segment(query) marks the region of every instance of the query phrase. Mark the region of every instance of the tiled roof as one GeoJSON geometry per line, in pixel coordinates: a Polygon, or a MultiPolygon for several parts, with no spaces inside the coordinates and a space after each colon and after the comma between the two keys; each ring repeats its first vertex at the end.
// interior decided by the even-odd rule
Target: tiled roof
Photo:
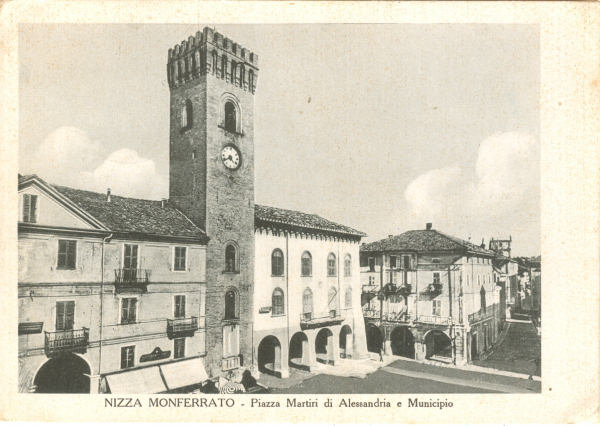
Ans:
{"type": "Polygon", "coordinates": [[[56,190],[86,212],[108,227],[111,231],[147,234],[174,237],[186,237],[206,239],[205,233],[177,209],[168,203],[162,208],[161,201],[138,199],[111,195],[111,201],[107,202],[107,194],[88,191],[55,185],[50,185],[56,190]]]}
{"type": "Polygon", "coordinates": [[[464,240],[448,235],[436,230],[433,229],[429,230],[413,230],[405,232],[399,235],[393,236],[361,246],[361,251],[375,252],[396,251],[431,252],[437,251],[460,252],[467,251],[486,255],[493,256],[494,252],[486,249],[464,240]]]}
{"type": "Polygon", "coordinates": [[[367,235],[362,232],[354,229],[325,219],[315,214],[310,214],[297,211],[278,208],[259,205],[255,205],[255,224],[265,223],[268,224],[282,225],[309,230],[363,237],[367,235]]]}

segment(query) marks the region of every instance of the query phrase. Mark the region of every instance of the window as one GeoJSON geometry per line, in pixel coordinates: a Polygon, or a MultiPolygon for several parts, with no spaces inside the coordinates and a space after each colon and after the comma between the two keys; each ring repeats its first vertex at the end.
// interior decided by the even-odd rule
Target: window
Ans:
{"type": "Polygon", "coordinates": [[[238,270],[237,248],[233,243],[229,243],[226,247],[225,252],[225,272],[237,272],[238,270]]]}
{"type": "Polygon", "coordinates": [[[396,268],[397,261],[397,257],[392,255],[391,255],[389,259],[390,268],[396,268]]]}
{"type": "Polygon", "coordinates": [[[244,88],[245,74],[245,68],[243,64],[241,64],[240,67],[240,87],[244,88]]]}
{"type": "Polygon", "coordinates": [[[251,69],[250,68],[249,75],[249,90],[253,92],[254,90],[254,71],[251,69]]]}
{"type": "Polygon", "coordinates": [[[368,260],[369,271],[371,272],[375,272],[375,258],[371,257],[369,257],[368,260]]]}
{"type": "Polygon", "coordinates": [[[432,263],[437,264],[441,263],[440,262],[440,259],[438,258],[432,258],[432,263]]]}
{"type": "Polygon", "coordinates": [[[348,254],[346,254],[344,260],[344,276],[349,277],[347,276],[351,276],[351,256],[348,254]]]}
{"type": "Polygon", "coordinates": [[[438,272],[434,272],[433,275],[433,283],[435,284],[439,284],[440,282],[440,273],[438,272]]]}
{"type": "Polygon", "coordinates": [[[351,289],[350,287],[346,289],[345,296],[345,307],[347,308],[351,308],[352,306],[352,287],[351,289]]]}
{"type": "Polygon", "coordinates": [[[283,263],[283,254],[281,250],[280,249],[276,249],[272,251],[271,263],[271,267],[272,275],[275,276],[282,276],[284,272],[283,263]]]}
{"type": "Polygon", "coordinates": [[[23,196],[23,222],[32,223],[37,223],[37,195],[25,194],[23,196]]]}
{"type": "Polygon", "coordinates": [[[482,285],[480,292],[480,297],[481,311],[484,312],[486,311],[486,292],[484,287],[482,285]]]}
{"type": "Polygon", "coordinates": [[[135,347],[133,346],[127,346],[121,348],[121,369],[129,368],[134,366],[134,351],[135,347]]]}
{"type": "Polygon", "coordinates": [[[174,250],[174,270],[177,271],[185,271],[186,269],[186,257],[187,251],[186,247],[175,247],[174,250]]]}
{"type": "Polygon", "coordinates": [[[311,276],[312,274],[312,257],[310,253],[306,251],[302,254],[301,259],[301,275],[304,276],[311,276]]]}
{"type": "Polygon", "coordinates": [[[212,70],[213,74],[217,72],[217,55],[216,51],[213,50],[212,53],[212,70]]]}
{"type": "Polygon", "coordinates": [[[137,270],[138,252],[138,245],[126,244],[124,246],[124,259],[123,266],[124,264],[124,269],[129,270],[137,270]]]}
{"type": "Polygon", "coordinates": [[[184,295],[175,295],[174,298],[174,317],[177,318],[185,318],[186,314],[186,296],[184,295]]]}
{"type": "Polygon", "coordinates": [[[226,131],[232,132],[237,132],[236,112],[236,108],[233,102],[227,101],[224,106],[225,110],[225,118],[224,127],[226,131]]]}
{"type": "Polygon", "coordinates": [[[441,300],[433,300],[432,311],[432,315],[436,316],[440,316],[441,314],[441,300]]]}
{"type": "Polygon", "coordinates": [[[303,293],[302,302],[302,307],[303,317],[306,321],[312,319],[313,305],[313,295],[312,291],[308,288],[306,288],[303,293]]]}
{"type": "Polygon", "coordinates": [[[337,290],[333,287],[331,287],[328,292],[328,307],[330,315],[331,316],[333,317],[337,315],[338,307],[339,306],[338,301],[338,297],[337,290]]]}
{"type": "Polygon", "coordinates": [[[58,240],[58,254],[57,269],[75,269],[76,265],[76,240],[58,240]]]}
{"type": "Polygon", "coordinates": [[[237,65],[236,61],[232,60],[231,62],[230,79],[232,83],[232,84],[236,85],[236,81],[237,65]]]}
{"type": "Polygon", "coordinates": [[[60,302],[56,302],[56,317],[55,330],[58,331],[72,330],[74,325],[74,315],[75,301],[62,301],[60,302]]]}
{"type": "Polygon", "coordinates": [[[187,99],[189,100],[186,100],[182,108],[181,115],[181,128],[185,130],[191,128],[193,124],[193,109],[191,100],[187,99]]]}
{"type": "Polygon", "coordinates": [[[123,298],[121,301],[121,324],[130,324],[136,322],[137,304],[137,298],[123,298]]]}
{"type": "Polygon", "coordinates": [[[373,276],[369,276],[369,285],[374,285],[375,283],[375,277],[373,276]]]}
{"type": "Polygon", "coordinates": [[[403,261],[403,269],[408,270],[410,269],[411,265],[411,260],[410,256],[404,256],[402,257],[403,261]]]}
{"type": "Polygon", "coordinates": [[[225,78],[226,77],[227,63],[227,58],[224,54],[221,58],[221,78],[225,78]]]}
{"type": "Polygon", "coordinates": [[[336,256],[332,253],[331,252],[328,256],[327,261],[327,272],[328,276],[336,276],[337,274],[336,268],[337,270],[336,263],[336,256]]]}
{"type": "Polygon", "coordinates": [[[278,288],[277,288],[273,291],[272,296],[272,315],[283,315],[284,313],[284,294],[282,290],[278,288]]]}
{"type": "Polygon", "coordinates": [[[185,357],[185,338],[175,338],[174,341],[174,356],[173,354],[174,359],[182,358],[185,357]]]}
{"type": "Polygon", "coordinates": [[[226,292],[225,297],[225,319],[238,319],[237,306],[237,293],[235,289],[231,289],[226,292]]]}

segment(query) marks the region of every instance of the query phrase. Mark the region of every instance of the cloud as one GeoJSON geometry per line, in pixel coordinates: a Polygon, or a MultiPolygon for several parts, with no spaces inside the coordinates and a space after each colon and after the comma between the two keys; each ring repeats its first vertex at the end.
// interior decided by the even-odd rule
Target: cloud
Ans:
{"type": "Polygon", "coordinates": [[[406,220],[413,226],[422,227],[425,222],[434,222],[436,228],[458,233],[457,236],[480,238],[527,231],[527,238],[539,238],[540,192],[539,145],[535,138],[527,134],[515,132],[495,134],[485,139],[480,145],[476,161],[472,167],[463,168],[455,166],[431,170],[419,176],[408,184],[404,194],[409,208],[409,216],[406,220]]]}
{"type": "Polygon", "coordinates": [[[46,137],[36,152],[30,165],[31,172],[35,173],[48,182],[100,192],[105,192],[108,187],[116,195],[155,199],[167,196],[168,192],[168,178],[157,173],[155,161],[142,157],[134,150],[126,148],[115,151],[106,156],[99,143],[92,141],[86,133],[78,128],[66,126],[55,130],[46,137]]]}

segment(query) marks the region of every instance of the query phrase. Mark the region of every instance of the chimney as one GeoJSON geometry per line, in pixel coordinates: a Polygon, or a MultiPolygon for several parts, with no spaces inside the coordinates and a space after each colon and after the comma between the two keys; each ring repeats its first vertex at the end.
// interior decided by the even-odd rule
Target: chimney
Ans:
{"type": "Polygon", "coordinates": [[[107,202],[111,202],[111,189],[109,188],[107,188],[107,193],[106,200],[107,202]]]}
{"type": "Polygon", "coordinates": [[[484,238],[482,238],[482,241],[480,247],[485,249],[485,245],[484,238]]]}
{"type": "Polygon", "coordinates": [[[166,198],[162,198],[161,201],[161,208],[165,208],[167,201],[167,199],[166,198]]]}
{"type": "Polygon", "coordinates": [[[431,230],[432,228],[432,223],[426,223],[426,230],[431,230]]]}

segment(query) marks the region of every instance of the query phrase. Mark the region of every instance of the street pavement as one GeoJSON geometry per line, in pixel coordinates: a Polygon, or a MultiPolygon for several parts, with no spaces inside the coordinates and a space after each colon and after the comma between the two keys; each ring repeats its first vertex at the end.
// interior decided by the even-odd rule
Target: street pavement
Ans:
{"type": "Polygon", "coordinates": [[[302,381],[295,380],[293,373],[291,379],[294,384],[288,387],[271,388],[272,393],[296,393],[300,394],[321,393],[341,394],[346,393],[459,393],[529,393],[542,391],[540,382],[508,376],[477,372],[449,367],[444,367],[420,363],[408,360],[397,360],[362,378],[336,376],[328,374],[320,374],[310,377],[304,376],[302,381]]]}
{"type": "Polygon", "coordinates": [[[541,376],[541,337],[538,335],[536,327],[529,321],[518,321],[518,322],[507,320],[506,325],[507,329],[505,337],[501,343],[493,349],[492,353],[484,360],[477,360],[473,362],[474,365],[536,376],[541,376]]]}

